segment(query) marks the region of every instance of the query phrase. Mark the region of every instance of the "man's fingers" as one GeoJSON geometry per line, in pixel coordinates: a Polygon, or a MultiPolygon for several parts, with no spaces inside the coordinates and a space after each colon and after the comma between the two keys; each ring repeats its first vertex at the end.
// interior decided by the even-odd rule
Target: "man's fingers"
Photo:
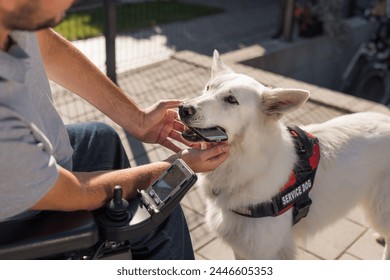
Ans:
{"type": "Polygon", "coordinates": [[[178,108],[182,102],[181,100],[163,100],[158,103],[159,108],[161,106],[162,108],[169,109],[178,108]]]}
{"type": "Polygon", "coordinates": [[[229,155],[228,151],[223,153],[219,154],[218,155],[211,158],[209,160],[213,165],[217,166],[219,165],[226,160],[229,155]]]}
{"type": "Polygon", "coordinates": [[[189,147],[197,149],[201,149],[201,143],[197,142],[192,142],[188,141],[182,137],[182,136],[181,132],[174,130],[172,130],[169,135],[169,137],[189,147]]]}
{"type": "Polygon", "coordinates": [[[176,119],[175,119],[173,123],[173,128],[174,130],[182,132],[183,131],[187,128],[186,127],[183,123],[176,119]]]}
{"type": "Polygon", "coordinates": [[[167,139],[166,139],[160,144],[163,146],[167,148],[176,153],[180,152],[182,149],[176,145],[171,141],[167,139]]]}
{"type": "Polygon", "coordinates": [[[205,155],[207,158],[207,160],[213,160],[213,158],[217,157],[224,154],[228,154],[228,153],[230,149],[230,145],[229,145],[225,143],[221,143],[221,144],[216,145],[205,150],[205,155]]]}

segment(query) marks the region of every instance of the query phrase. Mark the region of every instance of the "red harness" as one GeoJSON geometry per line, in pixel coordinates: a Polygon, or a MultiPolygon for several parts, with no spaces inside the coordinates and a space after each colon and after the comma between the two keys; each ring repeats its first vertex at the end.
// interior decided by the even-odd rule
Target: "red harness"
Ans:
{"type": "Polygon", "coordinates": [[[298,161],[295,165],[290,175],[288,182],[280,189],[279,193],[272,197],[270,201],[248,206],[238,210],[231,210],[240,215],[253,218],[258,218],[270,216],[278,216],[290,209],[293,208],[293,225],[300,221],[302,218],[307,216],[312,201],[309,197],[309,193],[312,188],[320,158],[320,148],[318,139],[296,126],[287,127],[293,137],[296,152],[298,156],[298,161]]]}

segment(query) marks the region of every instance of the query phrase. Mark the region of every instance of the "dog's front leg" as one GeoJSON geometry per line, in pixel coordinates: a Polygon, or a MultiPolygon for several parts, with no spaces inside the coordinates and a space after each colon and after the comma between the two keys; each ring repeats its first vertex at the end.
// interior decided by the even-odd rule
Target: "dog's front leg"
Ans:
{"type": "Polygon", "coordinates": [[[295,241],[292,236],[290,236],[290,235],[286,237],[284,242],[282,246],[278,252],[277,253],[277,259],[284,260],[293,260],[296,258],[296,254],[297,248],[296,250],[296,245],[295,241]]]}
{"type": "Polygon", "coordinates": [[[382,258],[384,260],[390,260],[390,245],[389,247],[390,242],[390,238],[387,238],[386,236],[385,241],[385,247],[384,252],[382,258]]]}
{"type": "Polygon", "coordinates": [[[244,260],[247,259],[243,257],[238,253],[234,251],[233,252],[235,261],[236,260],[244,260]]]}

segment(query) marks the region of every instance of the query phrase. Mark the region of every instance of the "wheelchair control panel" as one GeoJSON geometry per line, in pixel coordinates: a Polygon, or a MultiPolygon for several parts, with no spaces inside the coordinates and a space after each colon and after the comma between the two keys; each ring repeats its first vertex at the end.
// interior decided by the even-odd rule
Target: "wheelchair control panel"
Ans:
{"type": "Polygon", "coordinates": [[[183,197],[196,181],[197,177],[182,160],[178,159],[147,189],[138,191],[138,196],[133,200],[137,203],[129,203],[122,198],[122,191],[120,187],[116,187],[114,191],[114,197],[105,209],[100,209],[96,216],[102,236],[107,240],[116,241],[122,241],[140,237],[151,232],[159,226],[172,212],[179,204],[183,197]]]}

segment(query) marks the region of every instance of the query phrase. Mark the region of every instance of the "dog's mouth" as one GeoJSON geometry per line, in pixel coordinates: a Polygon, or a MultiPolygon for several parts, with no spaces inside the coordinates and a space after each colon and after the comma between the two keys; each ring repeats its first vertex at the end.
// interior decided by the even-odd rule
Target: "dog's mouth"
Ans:
{"type": "Polygon", "coordinates": [[[186,130],[182,132],[182,137],[188,141],[193,142],[197,142],[202,141],[200,137],[191,129],[188,126],[186,130]]]}
{"type": "Polygon", "coordinates": [[[202,141],[211,142],[219,142],[228,140],[228,137],[226,133],[225,129],[219,126],[204,128],[200,128],[188,126],[186,127],[189,128],[182,132],[182,135],[185,140],[192,142],[198,142],[202,141]]]}

